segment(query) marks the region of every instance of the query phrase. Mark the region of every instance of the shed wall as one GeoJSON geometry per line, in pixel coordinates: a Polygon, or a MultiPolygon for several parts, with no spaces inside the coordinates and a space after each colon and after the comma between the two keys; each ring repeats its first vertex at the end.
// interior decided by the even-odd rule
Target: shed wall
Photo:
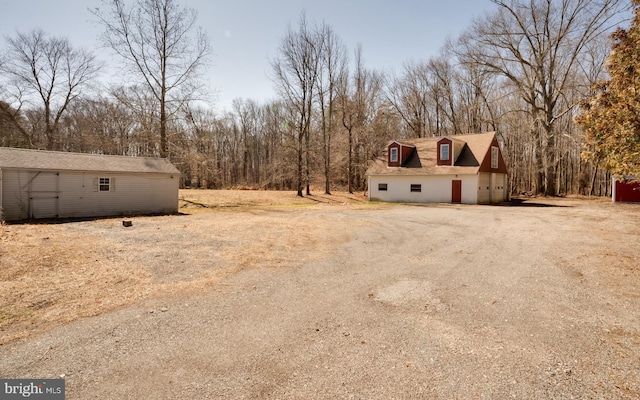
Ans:
{"type": "Polygon", "coordinates": [[[44,218],[59,217],[63,218],[168,213],[178,212],[178,177],[165,174],[142,173],[138,174],[81,172],[62,171],[58,173],[21,170],[10,170],[4,169],[2,183],[2,205],[6,221],[32,218],[44,218]],[[96,191],[95,178],[111,178],[115,185],[112,191],[96,191]],[[34,196],[34,189],[39,193],[34,196]],[[50,192],[55,192],[55,195],[49,195],[50,192]],[[53,216],[51,210],[55,210],[53,216]]]}
{"type": "Polygon", "coordinates": [[[471,204],[476,204],[478,201],[477,193],[478,179],[478,175],[449,175],[417,176],[381,175],[379,176],[369,176],[369,200],[393,202],[436,203],[450,203],[452,200],[452,180],[462,180],[462,203],[471,204]],[[411,192],[411,184],[421,184],[421,192],[411,192]],[[379,191],[379,185],[379,184],[387,184],[387,191],[379,191]]]}
{"type": "Polygon", "coordinates": [[[500,203],[507,200],[507,183],[506,174],[498,173],[492,173],[492,203],[497,204],[495,203],[500,203]]]}
{"type": "Polygon", "coordinates": [[[613,184],[613,195],[612,197],[614,202],[623,202],[640,203],[640,182],[636,181],[626,180],[622,180],[614,179],[613,184]]]}
{"type": "Polygon", "coordinates": [[[491,188],[491,173],[480,173],[478,176],[478,204],[490,204],[491,188]]]}
{"type": "Polygon", "coordinates": [[[500,203],[506,200],[508,191],[506,187],[507,183],[506,174],[500,173],[493,173],[481,172],[479,175],[478,198],[478,204],[491,204],[500,203]]]}

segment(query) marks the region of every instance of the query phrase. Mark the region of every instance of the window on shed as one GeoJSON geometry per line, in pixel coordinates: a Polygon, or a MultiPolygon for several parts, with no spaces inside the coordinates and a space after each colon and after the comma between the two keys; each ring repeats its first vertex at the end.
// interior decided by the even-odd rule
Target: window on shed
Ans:
{"type": "Polygon", "coordinates": [[[379,183],[378,186],[378,190],[381,191],[387,191],[388,188],[388,184],[386,183],[379,183]]]}
{"type": "Polygon", "coordinates": [[[110,191],[110,178],[99,178],[99,191],[110,191]]]}
{"type": "Polygon", "coordinates": [[[411,184],[410,189],[411,192],[421,192],[421,184],[411,184]]]}
{"type": "Polygon", "coordinates": [[[390,151],[390,162],[398,162],[398,148],[391,148],[390,151]]]}
{"type": "Polygon", "coordinates": [[[115,191],[115,179],[112,177],[100,177],[98,178],[94,178],[93,186],[93,190],[97,192],[111,192],[115,191]]]}
{"type": "Polygon", "coordinates": [[[499,166],[499,151],[498,147],[492,145],[491,150],[491,168],[496,170],[499,166]]]}
{"type": "Polygon", "coordinates": [[[441,144],[440,147],[440,159],[444,161],[446,161],[450,159],[449,150],[449,144],[441,144]]]}

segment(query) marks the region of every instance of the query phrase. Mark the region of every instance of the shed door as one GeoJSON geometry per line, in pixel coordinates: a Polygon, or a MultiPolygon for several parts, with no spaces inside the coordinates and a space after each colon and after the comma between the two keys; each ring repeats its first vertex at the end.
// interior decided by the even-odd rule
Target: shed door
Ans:
{"type": "Polygon", "coordinates": [[[452,203],[461,203],[461,199],[462,181],[460,180],[452,180],[452,203]]]}
{"type": "Polygon", "coordinates": [[[28,187],[30,218],[54,218],[58,217],[59,211],[59,173],[53,172],[40,172],[32,172],[28,187]]]}

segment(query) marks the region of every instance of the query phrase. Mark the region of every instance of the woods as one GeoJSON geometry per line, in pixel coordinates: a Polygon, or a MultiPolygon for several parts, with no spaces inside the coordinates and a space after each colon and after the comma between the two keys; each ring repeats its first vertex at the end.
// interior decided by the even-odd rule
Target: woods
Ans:
{"type": "Polygon", "coordinates": [[[130,8],[121,0],[104,1],[105,10],[92,10],[104,29],[103,42],[125,68],[127,82],[106,84],[96,79],[100,68],[91,51],[75,48],[67,40],[51,37],[40,30],[6,38],[0,62],[0,146],[22,147],[110,154],[168,157],[182,172],[181,186],[211,188],[244,187],[295,190],[301,196],[317,189],[329,193],[336,187],[352,192],[366,189],[364,175],[369,161],[391,140],[495,131],[503,143],[512,193],[608,195],[611,163],[603,163],[604,157],[582,158],[585,141],[583,129],[574,122],[580,103],[594,93],[594,85],[608,77],[603,67],[610,50],[609,35],[630,16],[628,2],[620,0],[575,0],[493,1],[492,11],[473,20],[460,36],[449,40],[438,54],[405,61],[401,71],[382,71],[366,68],[366,48],[348,48],[328,21],[312,21],[303,13],[283,33],[278,47],[270,50],[271,71],[266,71],[274,84],[274,100],[235,99],[231,110],[216,113],[203,89],[199,74],[207,67],[212,47],[206,34],[197,25],[197,11],[181,6],[177,0],[139,0],[130,8]]]}
{"type": "Polygon", "coordinates": [[[576,121],[586,131],[586,144],[587,150],[584,154],[585,158],[596,163],[602,163],[610,172],[619,176],[640,176],[640,106],[637,89],[640,88],[640,79],[638,75],[640,46],[640,2],[636,0],[633,22],[628,30],[618,29],[613,35],[614,44],[607,66],[610,78],[596,86],[593,94],[582,102],[583,112],[578,116],[576,121]]]}

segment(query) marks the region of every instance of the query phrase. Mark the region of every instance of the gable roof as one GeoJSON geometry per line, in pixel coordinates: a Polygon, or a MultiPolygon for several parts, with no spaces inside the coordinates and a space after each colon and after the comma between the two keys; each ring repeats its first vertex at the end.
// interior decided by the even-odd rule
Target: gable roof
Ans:
{"type": "Polygon", "coordinates": [[[0,169],[54,170],[59,171],[63,170],[82,171],[109,172],[152,173],[180,174],[176,167],[171,164],[169,160],[160,158],[101,155],[80,153],[49,151],[0,147],[0,169]]]}
{"type": "Polygon", "coordinates": [[[484,160],[487,155],[496,136],[494,131],[487,133],[446,136],[447,138],[464,143],[464,145],[453,166],[437,166],[437,142],[444,138],[438,137],[402,140],[401,144],[415,146],[415,150],[401,167],[387,167],[387,148],[385,148],[382,155],[374,160],[365,175],[440,175],[463,174],[477,174],[484,160]]]}

